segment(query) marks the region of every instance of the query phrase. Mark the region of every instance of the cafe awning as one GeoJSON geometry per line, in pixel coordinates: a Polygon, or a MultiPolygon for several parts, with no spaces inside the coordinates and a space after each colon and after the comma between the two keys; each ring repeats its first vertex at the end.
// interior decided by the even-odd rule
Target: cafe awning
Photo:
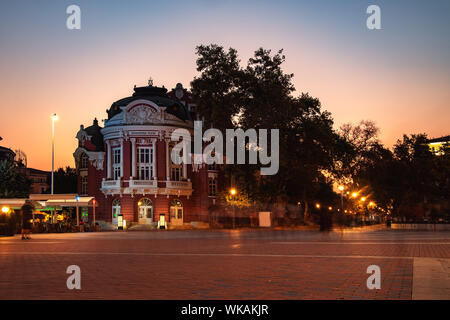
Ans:
{"type": "Polygon", "coordinates": [[[37,201],[31,200],[24,198],[2,198],[4,199],[0,199],[0,207],[6,206],[12,209],[20,209],[24,205],[27,200],[29,200],[30,204],[36,209],[41,209],[42,205],[37,201]]]}
{"type": "Polygon", "coordinates": [[[29,201],[32,206],[36,209],[41,209],[61,207],[93,207],[95,203],[96,208],[99,204],[96,202],[94,197],[80,196],[73,194],[60,194],[56,195],[44,194],[31,194],[29,198],[6,198],[0,199],[0,208],[4,206],[8,207],[12,209],[20,209],[24,205],[26,201],[29,201]]]}
{"type": "MultiPolygon", "coordinates": [[[[51,207],[55,206],[64,207],[73,207],[77,206],[82,207],[93,207],[94,203],[94,197],[76,197],[78,198],[56,199],[51,199],[44,201],[40,203],[44,202],[46,207],[51,207]]],[[[99,203],[95,202],[95,206],[97,207],[99,203]]]]}

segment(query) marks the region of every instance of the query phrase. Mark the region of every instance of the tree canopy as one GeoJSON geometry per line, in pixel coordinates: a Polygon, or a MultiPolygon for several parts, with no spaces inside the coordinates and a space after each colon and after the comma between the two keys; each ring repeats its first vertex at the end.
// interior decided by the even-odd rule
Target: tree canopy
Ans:
{"type": "Polygon", "coordinates": [[[350,150],[350,146],[333,128],[333,120],[330,113],[323,109],[319,100],[306,93],[295,95],[296,90],[292,82],[294,75],[285,73],[282,68],[285,58],[282,49],[273,54],[270,50],[260,48],[254,52],[254,56],[248,60],[247,65],[242,67],[236,50],[232,48],[226,50],[219,45],[197,46],[197,69],[201,74],[191,82],[193,95],[199,106],[199,111],[206,123],[219,129],[279,129],[280,135],[279,147],[280,159],[280,166],[278,174],[271,176],[259,176],[257,165],[228,165],[225,171],[228,179],[238,186],[240,192],[244,192],[261,207],[268,208],[275,202],[280,201],[296,203],[302,201],[307,203],[312,198],[331,193],[331,184],[322,173],[322,170],[334,168],[335,160],[350,150]]]}
{"type": "MultiPolygon", "coordinates": [[[[400,215],[413,215],[418,206],[429,211],[435,203],[448,204],[449,199],[450,159],[448,146],[437,156],[430,151],[426,134],[404,135],[391,150],[382,145],[378,137],[380,130],[373,121],[365,120],[355,125],[348,123],[335,130],[332,116],[322,105],[319,99],[307,93],[298,93],[293,83],[293,74],[284,72],[283,67],[286,58],[282,50],[274,52],[260,47],[245,64],[241,62],[236,49],[211,44],[198,46],[196,50],[198,76],[191,82],[192,92],[198,104],[198,110],[207,125],[221,130],[230,129],[279,129],[279,147],[280,165],[278,174],[270,176],[260,176],[259,165],[226,165],[224,169],[227,184],[237,188],[246,200],[263,209],[271,209],[275,203],[301,203],[306,214],[313,202],[331,203],[339,201],[339,197],[333,190],[333,185],[344,185],[347,190],[359,190],[369,197],[370,203],[385,211],[400,215]]],[[[222,203],[226,203],[226,191],[223,196],[222,203]]]]}
{"type": "MultiPolygon", "coordinates": [[[[65,168],[60,168],[54,172],[54,193],[56,194],[73,193],[77,193],[77,174],[75,169],[68,166],[65,168]]],[[[48,182],[50,186],[51,183],[50,176],[48,182]]]]}
{"type": "Polygon", "coordinates": [[[0,161],[0,198],[23,198],[28,197],[30,192],[31,180],[23,173],[18,170],[16,166],[12,162],[5,160],[0,161]]]}

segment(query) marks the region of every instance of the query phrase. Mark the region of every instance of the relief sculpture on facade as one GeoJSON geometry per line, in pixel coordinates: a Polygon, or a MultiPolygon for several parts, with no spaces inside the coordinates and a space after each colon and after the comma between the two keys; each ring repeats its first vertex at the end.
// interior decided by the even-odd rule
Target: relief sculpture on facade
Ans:
{"type": "Polygon", "coordinates": [[[160,123],[160,117],[157,112],[155,112],[150,108],[144,105],[139,105],[135,107],[134,107],[129,111],[126,114],[126,122],[129,124],[151,124],[160,123]]]}

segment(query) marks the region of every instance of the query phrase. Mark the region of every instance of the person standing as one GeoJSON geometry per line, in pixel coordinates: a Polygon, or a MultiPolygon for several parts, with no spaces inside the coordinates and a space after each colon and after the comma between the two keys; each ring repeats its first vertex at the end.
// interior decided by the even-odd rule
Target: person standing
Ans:
{"type": "Polygon", "coordinates": [[[23,205],[21,209],[22,219],[22,230],[21,232],[22,236],[22,240],[27,240],[31,239],[30,234],[31,234],[31,230],[33,215],[32,217],[33,207],[29,201],[26,201],[24,205],[23,205]]]}
{"type": "Polygon", "coordinates": [[[387,215],[386,220],[386,224],[387,228],[391,228],[392,219],[391,215],[387,215]]]}

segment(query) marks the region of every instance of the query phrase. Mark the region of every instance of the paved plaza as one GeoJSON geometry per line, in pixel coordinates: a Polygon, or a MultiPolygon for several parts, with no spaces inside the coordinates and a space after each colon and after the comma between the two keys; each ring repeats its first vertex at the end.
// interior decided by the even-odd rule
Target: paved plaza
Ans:
{"type": "Polygon", "coordinates": [[[274,230],[231,230],[111,232],[64,234],[38,234],[28,241],[22,241],[18,236],[0,238],[0,299],[450,299],[450,232],[420,232],[396,230],[370,230],[322,233],[316,231],[274,230]],[[65,284],[69,275],[65,271],[69,265],[78,265],[81,270],[81,290],[69,290],[65,284]],[[378,265],[381,271],[381,289],[368,290],[366,283],[368,277],[367,268],[371,265],[378,265]]]}

